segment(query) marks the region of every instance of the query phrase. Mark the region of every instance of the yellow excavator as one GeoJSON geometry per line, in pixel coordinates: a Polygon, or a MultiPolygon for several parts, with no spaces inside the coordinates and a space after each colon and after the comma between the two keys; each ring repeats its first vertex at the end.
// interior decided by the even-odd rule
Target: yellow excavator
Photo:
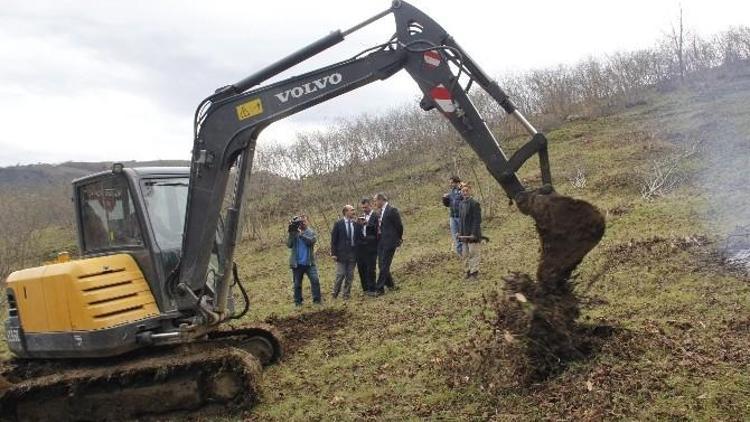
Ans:
{"type": "MultiPolygon", "coordinates": [[[[8,316],[4,327],[8,346],[16,358],[0,366],[0,416],[5,420],[114,420],[196,409],[206,405],[247,406],[257,399],[256,388],[261,366],[275,363],[282,355],[282,339],[272,326],[229,323],[244,317],[250,300],[233,261],[244,189],[251,170],[257,136],[271,123],[404,69],[411,75],[424,95],[419,105],[426,111],[437,109],[476,152],[511,200],[521,204],[544,204],[554,199],[546,138],[529,123],[504,92],[434,20],[405,1],[394,1],[390,8],[344,31],[336,31],[236,83],[220,88],[198,105],[194,118],[194,139],[190,168],[126,168],[116,163],[112,169],[73,181],[73,196],[81,256],[75,260],[63,255],[55,263],[13,272],[7,279],[8,316]],[[264,81],[343,41],[346,36],[388,15],[395,17],[395,34],[386,41],[347,60],[272,84],[261,85],[264,81]],[[528,131],[532,139],[508,158],[467,94],[473,86],[481,88],[528,131]],[[532,156],[539,156],[543,188],[528,191],[515,174],[532,156]]],[[[565,222],[553,215],[559,207],[545,207],[545,211],[531,213],[540,225],[558,230],[565,239],[565,222]]],[[[585,249],[567,260],[574,266],[597,243],[602,234],[595,228],[585,249]]]]}

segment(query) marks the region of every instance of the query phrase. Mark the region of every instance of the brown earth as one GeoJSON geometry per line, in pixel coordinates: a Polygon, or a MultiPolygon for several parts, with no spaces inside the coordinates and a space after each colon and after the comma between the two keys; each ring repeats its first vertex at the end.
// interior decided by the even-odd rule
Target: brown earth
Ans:
{"type": "Polygon", "coordinates": [[[280,331],[285,340],[284,347],[284,352],[285,356],[291,356],[297,351],[310,341],[317,338],[332,338],[338,329],[344,327],[349,317],[348,311],[340,309],[322,309],[317,312],[312,312],[281,318],[276,315],[269,316],[264,322],[270,324],[280,331]]]}
{"type": "Polygon", "coordinates": [[[604,234],[605,226],[604,217],[597,208],[585,201],[563,196],[554,192],[548,193],[536,191],[522,196],[517,202],[519,210],[534,219],[541,243],[541,255],[537,270],[537,279],[542,289],[551,292],[564,287],[572,272],[582,260],[599,242],[604,234]]]}
{"type": "Polygon", "coordinates": [[[526,274],[514,273],[504,277],[501,293],[484,297],[484,306],[491,314],[481,316],[482,324],[490,330],[471,340],[468,362],[459,358],[467,353],[464,348],[453,350],[451,362],[459,362],[459,373],[469,372],[483,380],[489,389],[512,386],[527,386],[546,379],[564,369],[568,363],[585,357],[601,347],[602,339],[610,337],[616,330],[608,325],[583,326],[576,323],[579,313],[579,301],[574,293],[570,282],[572,273],[582,260],[599,242],[604,234],[605,224],[603,215],[592,204],[551,192],[535,191],[518,198],[517,204],[521,212],[534,218],[540,239],[540,260],[537,268],[536,281],[526,274]]]}

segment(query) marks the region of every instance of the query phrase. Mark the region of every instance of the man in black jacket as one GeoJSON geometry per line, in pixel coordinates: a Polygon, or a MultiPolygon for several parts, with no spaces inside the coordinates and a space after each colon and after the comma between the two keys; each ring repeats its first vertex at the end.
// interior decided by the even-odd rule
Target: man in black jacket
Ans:
{"type": "Polygon", "coordinates": [[[461,179],[457,176],[452,176],[450,180],[450,191],[442,196],[442,201],[444,206],[450,209],[449,222],[450,230],[453,243],[458,256],[462,257],[462,243],[458,238],[458,233],[460,221],[459,214],[459,208],[462,200],[461,187],[461,179]]]}
{"type": "Polygon", "coordinates": [[[462,241],[462,257],[464,260],[467,279],[477,278],[479,273],[480,255],[480,247],[482,239],[481,224],[481,206],[472,196],[472,191],[471,186],[467,183],[463,183],[461,188],[463,199],[459,208],[459,213],[460,221],[458,238],[462,241]]]}
{"type": "Polygon", "coordinates": [[[363,215],[357,219],[358,228],[362,233],[356,246],[356,252],[357,266],[363,291],[366,292],[374,290],[376,279],[377,246],[378,244],[377,234],[379,223],[379,217],[375,211],[373,211],[370,198],[363,198],[360,203],[361,208],[363,215]]]}
{"type": "Polygon", "coordinates": [[[368,294],[374,296],[378,296],[385,293],[385,286],[392,290],[397,290],[389,270],[397,248],[402,244],[403,231],[403,227],[399,211],[389,203],[386,195],[382,193],[378,193],[375,197],[376,206],[380,209],[379,231],[377,251],[379,274],[374,290],[368,294]]]}
{"type": "Polygon", "coordinates": [[[333,298],[337,298],[342,289],[343,282],[343,297],[345,300],[349,299],[355,263],[355,246],[362,233],[359,226],[354,222],[354,208],[350,205],[345,205],[342,211],[343,217],[334,224],[331,235],[331,254],[333,259],[336,263],[336,275],[332,294],[333,298]]]}

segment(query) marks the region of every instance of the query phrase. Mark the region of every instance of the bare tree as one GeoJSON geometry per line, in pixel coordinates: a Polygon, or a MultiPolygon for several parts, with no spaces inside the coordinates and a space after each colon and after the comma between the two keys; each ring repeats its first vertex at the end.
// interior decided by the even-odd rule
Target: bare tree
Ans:
{"type": "Polygon", "coordinates": [[[684,82],[685,76],[684,44],[683,10],[680,4],[679,12],[678,29],[673,26],[672,27],[671,39],[677,60],[678,68],[678,74],[680,78],[680,82],[684,82]]]}

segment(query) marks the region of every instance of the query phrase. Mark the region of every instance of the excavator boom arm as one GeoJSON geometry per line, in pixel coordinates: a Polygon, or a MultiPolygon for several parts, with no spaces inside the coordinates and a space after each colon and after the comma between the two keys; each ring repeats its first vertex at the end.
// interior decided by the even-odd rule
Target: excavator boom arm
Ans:
{"type": "Polygon", "coordinates": [[[218,243],[220,267],[215,302],[212,311],[216,322],[225,318],[227,292],[245,180],[250,170],[256,141],[261,130],[273,122],[374,81],[387,78],[404,68],[417,83],[424,95],[420,104],[424,110],[439,109],[484,162],[489,171],[504,189],[509,198],[514,199],[525,190],[515,173],[532,155],[539,153],[543,183],[551,184],[545,137],[536,131],[521,114],[498,85],[484,73],[445,31],[442,27],[418,9],[403,1],[394,1],[391,8],[346,31],[337,31],[233,85],[225,86],[201,103],[196,113],[196,129],[191,164],[190,185],[181,259],[176,274],[175,300],[180,310],[195,309],[201,301],[211,250],[209,245],[218,243]],[[394,14],[397,34],[388,42],[360,56],[272,84],[255,88],[260,83],[342,41],[346,35],[388,14],[394,14]],[[481,87],[507,112],[521,122],[534,138],[510,158],[506,157],[495,138],[469,97],[468,92],[473,82],[481,87]],[[216,235],[231,168],[237,162],[239,174],[221,236],[216,235]],[[462,86],[462,78],[467,80],[466,87],[462,86]]]}

